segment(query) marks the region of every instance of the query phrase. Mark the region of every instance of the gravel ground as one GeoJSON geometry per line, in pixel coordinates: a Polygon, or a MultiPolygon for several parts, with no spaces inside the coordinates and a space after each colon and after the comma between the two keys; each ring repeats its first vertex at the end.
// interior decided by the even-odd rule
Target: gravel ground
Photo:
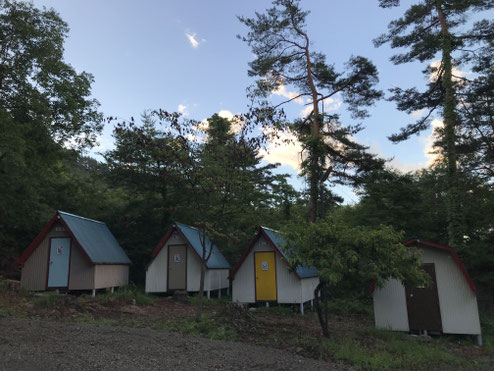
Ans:
{"type": "Polygon", "coordinates": [[[104,370],[114,369],[125,370],[148,369],[185,370],[224,369],[245,370],[249,369],[276,370],[341,370],[341,366],[302,357],[286,351],[236,342],[218,341],[193,337],[176,333],[149,329],[102,326],[85,323],[75,323],[47,320],[33,320],[4,317],[0,319],[0,370],[89,370],[93,369],[104,370]]]}

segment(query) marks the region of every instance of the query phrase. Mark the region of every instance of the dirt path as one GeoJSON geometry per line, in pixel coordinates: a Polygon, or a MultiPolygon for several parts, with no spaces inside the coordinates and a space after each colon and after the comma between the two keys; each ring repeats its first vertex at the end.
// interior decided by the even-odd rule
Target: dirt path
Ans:
{"type": "Polygon", "coordinates": [[[84,323],[75,323],[47,320],[30,320],[3,316],[0,320],[0,370],[45,370],[76,369],[80,370],[103,369],[135,370],[148,369],[214,370],[227,369],[298,370],[302,369],[319,370],[341,370],[341,366],[306,358],[281,350],[235,342],[217,341],[187,336],[176,333],[149,329],[101,326],[84,323]]]}

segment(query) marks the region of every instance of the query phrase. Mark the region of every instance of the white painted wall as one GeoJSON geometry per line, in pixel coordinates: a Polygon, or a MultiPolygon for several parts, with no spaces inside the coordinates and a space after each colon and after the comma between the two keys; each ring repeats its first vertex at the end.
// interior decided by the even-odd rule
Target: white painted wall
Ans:
{"type": "Polygon", "coordinates": [[[151,293],[163,293],[167,291],[167,275],[168,261],[167,263],[168,255],[168,246],[171,244],[183,244],[184,242],[178,233],[174,232],[170,237],[157,256],[153,260],[150,264],[146,271],[145,291],[151,293]]]}
{"type": "Polygon", "coordinates": [[[458,334],[471,334],[475,335],[481,333],[476,294],[471,289],[462,273],[450,253],[438,249],[423,247],[423,259],[424,263],[434,263],[435,267],[440,308],[443,330],[444,333],[458,334]]]}
{"type": "Polygon", "coordinates": [[[314,291],[317,286],[320,282],[319,277],[314,277],[310,278],[305,278],[301,280],[302,288],[302,302],[306,302],[310,300],[314,299],[314,291]]]}
{"type": "Polygon", "coordinates": [[[229,270],[227,269],[209,269],[206,271],[205,282],[205,290],[213,290],[224,289],[229,287],[229,282],[228,278],[229,270]]]}
{"type": "MultiPolygon", "coordinates": [[[[449,252],[421,245],[424,263],[434,263],[435,269],[443,333],[456,334],[467,334],[476,335],[481,333],[476,294],[471,289],[459,268],[449,252]]],[[[389,280],[382,289],[377,289],[374,293],[374,310],[376,327],[387,328],[398,331],[409,331],[406,305],[405,288],[398,280],[389,280]]]]}
{"type": "MultiPolygon", "coordinates": [[[[277,302],[280,303],[294,304],[307,301],[313,299],[313,292],[319,281],[318,277],[299,280],[294,272],[290,271],[289,266],[280,255],[276,252],[276,265],[277,297],[277,302]]],[[[232,283],[232,302],[251,303],[256,302],[255,295],[255,275],[254,252],[274,251],[273,247],[267,241],[262,235],[255,244],[236,273],[232,283]]]]}
{"type": "MultiPolygon", "coordinates": [[[[145,291],[151,293],[163,293],[167,292],[167,279],[168,257],[168,246],[178,244],[187,244],[175,231],[158,254],[150,264],[146,272],[146,276],[145,291]]],[[[191,247],[187,245],[187,292],[198,292],[200,285],[200,274],[201,268],[200,259],[195,251],[191,247]]],[[[229,281],[228,279],[229,269],[207,269],[205,279],[205,290],[216,290],[220,287],[225,288],[229,287],[229,281]]]]}
{"type": "Polygon", "coordinates": [[[399,280],[391,279],[386,282],[382,288],[376,288],[373,295],[375,323],[376,327],[398,331],[409,331],[408,312],[407,312],[405,288],[399,280]]]}

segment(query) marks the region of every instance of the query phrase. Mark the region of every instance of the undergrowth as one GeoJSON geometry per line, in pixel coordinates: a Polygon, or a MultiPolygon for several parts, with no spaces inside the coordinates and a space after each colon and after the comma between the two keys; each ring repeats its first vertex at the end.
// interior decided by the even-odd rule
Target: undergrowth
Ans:
{"type": "Polygon", "coordinates": [[[193,318],[188,318],[154,324],[153,328],[159,330],[165,330],[193,335],[194,336],[204,337],[217,340],[234,340],[238,337],[236,331],[226,323],[218,318],[203,316],[198,322],[193,318]]]}
{"type": "Polygon", "coordinates": [[[141,306],[150,305],[156,300],[156,298],[145,293],[142,288],[140,288],[132,284],[128,285],[120,288],[112,293],[108,289],[105,293],[97,294],[94,298],[88,295],[83,295],[78,299],[82,302],[93,300],[98,302],[103,305],[108,306],[116,305],[124,302],[141,306]]]}
{"type": "Polygon", "coordinates": [[[370,370],[411,369],[430,369],[436,366],[452,365],[458,365],[462,362],[458,357],[447,351],[443,343],[437,342],[425,343],[420,339],[397,333],[372,328],[359,333],[349,333],[343,337],[324,339],[312,337],[297,339],[293,342],[319,357],[352,364],[355,368],[370,370]]]}

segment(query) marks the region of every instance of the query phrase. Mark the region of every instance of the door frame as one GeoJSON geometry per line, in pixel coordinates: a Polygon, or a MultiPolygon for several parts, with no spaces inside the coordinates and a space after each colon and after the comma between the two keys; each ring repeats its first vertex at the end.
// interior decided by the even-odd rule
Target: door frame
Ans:
{"type": "Polygon", "coordinates": [[[187,277],[188,269],[187,271],[188,265],[188,251],[189,247],[187,243],[184,243],[180,244],[169,244],[167,247],[167,292],[171,291],[170,290],[169,287],[170,257],[170,247],[177,246],[185,246],[185,291],[187,291],[187,283],[188,285],[187,277]]]}
{"type": "Polygon", "coordinates": [[[277,274],[277,268],[276,255],[276,251],[272,250],[268,250],[266,251],[254,251],[253,256],[253,264],[254,270],[253,268],[254,278],[255,302],[274,302],[272,303],[278,302],[278,295],[277,274]],[[274,260],[275,270],[274,274],[276,298],[275,300],[258,300],[257,298],[256,269],[256,258],[255,258],[257,253],[272,253],[274,256],[274,260]]]}
{"type": "Polygon", "coordinates": [[[47,262],[46,276],[45,285],[45,289],[46,291],[52,289],[69,289],[70,285],[71,262],[72,256],[72,250],[74,245],[73,242],[73,238],[70,236],[63,235],[65,236],[53,236],[49,237],[48,247],[47,262]],[[52,286],[49,287],[48,284],[50,268],[51,247],[52,239],[69,239],[70,241],[69,261],[68,263],[69,267],[68,269],[67,286],[62,286],[58,287],[52,286]]]}
{"type": "MultiPolygon", "coordinates": [[[[430,277],[432,278],[435,284],[435,295],[437,299],[437,310],[439,314],[439,319],[440,331],[442,334],[443,330],[442,317],[440,308],[441,308],[438,291],[437,278],[437,276],[434,262],[430,262],[432,263],[422,263],[422,266],[432,266],[434,271],[434,277],[430,277]]],[[[416,331],[415,329],[411,329],[410,324],[410,312],[408,294],[408,290],[406,286],[405,287],[405,300],[407,311],[407,315],[409,331],[416,331]]],[[[429,331],[431,330],[426,330],[429,331]]]]}

